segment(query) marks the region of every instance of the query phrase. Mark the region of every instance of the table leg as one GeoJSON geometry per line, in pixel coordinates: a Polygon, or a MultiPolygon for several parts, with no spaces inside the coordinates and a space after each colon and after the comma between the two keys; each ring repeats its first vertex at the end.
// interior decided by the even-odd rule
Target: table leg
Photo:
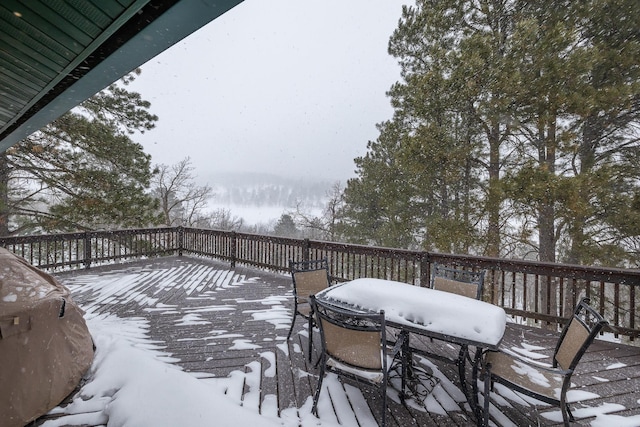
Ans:
{"type": "Polygon", "coordinates": [[[477,347],[475,352],[472,369],[472,391],[470,394],[466,381],[466,361],[468,357],[470,361],[469,350],[468,345],[461,345],[461,346],[456,363],[458,367],[461,387],[462,391],[476,418],[478,426],[482,425],[480,421],[482,416],[479,406],[477,381],[478,375],[478,365],[480,360],[481,352],[477,347]]]}
{"type": "Polygon", "coordinates": [[[430,368],[414,365],[413,355],[415,349],[411,348],[410,341],[410,332],[402,330],[398,339],[401,339],[401,362],[402,360],[401,385],[402,389],[400,396],[403,402],[408,398],[413,399],[423,403],[427,396],[437,384],[437,378],[433,377],[433,372],[430,368]]]}
{"type": "Polygon", "coordinates": [[[401,331],[400,334],[399,339],[402,339],[401,358],[402,362],[401,373],[401,399],[404,400],[407,395],[407,379],[409,375],[412,375],[412,356],[410,348],[409,337],[409,333],[405,331],[401,331]]]}
{"type": "Polygon", "coordinates": [[[469,395],[467,386],[466,381],[466,360],[469,356],[468,345],[461,345],[460,349],[456,363],[458,370],[462,391],[469,402],[469,395]]]}
{"type": "Polygon", "coordinates": [[[483,410],[484,414],[483,421],[483,426],[488,427],[489,415],[490,394],[491,390],[491,363],[487,363],[484,368],[485,369],[484,386],[484,399],[483,410]]]}
{"type": "Polygon", "coordinates": [[[488,426],[489,410],[489,401],[488,394],[490,386],[490,376],[488,372],[485,372],[484,385],[484,397],[483,408],[480,407],[478,397],[479,392],[478,385],[478,371],[482,364],[482,349],[477,348],[474,357],[472,373],[472,377],[473,399],[469,401],[472,405],[476,420],[478,426],[488,426]]]}

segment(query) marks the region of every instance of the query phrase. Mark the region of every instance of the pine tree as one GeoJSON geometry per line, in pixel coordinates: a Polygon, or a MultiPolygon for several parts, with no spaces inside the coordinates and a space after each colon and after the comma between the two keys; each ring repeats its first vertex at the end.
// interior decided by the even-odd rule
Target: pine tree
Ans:
{"type": "Polygon", "coordinates": [[[291,215],[283,213],[275,225],[273,231],[274,235],[282,237],[286,237],[297,238],[299,234],[299,230],[298,230],[294,221],[291,215]]]}
{"type": "MultiPolygon", "coordinates": [[[[0,186],[4,191],[4,202],[0,215],[3,235],[42,232],[68,231],[145,226],[158,223],[157,203],[147,192],[152,174],[150,156],[144,153],[142,146],[132,141],[131,135],[153,129],[157,117],[148,111],[150,104],[137,93],[128,91],[120,85],[114,84],[3,153],[2,162],[4,174],[0,174],[0,186]]],[[[131,74],[121,81],[126,85],[135,77],[131,74]]]]}
{"type": "Polygon", "coordinates": [[[368,142],[368,153],[363,157],[355,159],[358,177],[348,181],[344,194],[344,206],[339,215],[341,219],[340,233],[350,242],[400,248],[411,248],[416,246],[416,241],[414,236],[416,212],[411,203],[411,185],[399,159],[400,137],[396,123],[386,122],[379,125],[380,135],[378,140],[368,142]]]}
{"type": "MultiPolygon", "coordinates": [[[[389,92],[394,110],[394,132],[379,137],[379,145],[369,143],[370,159],[375,159],[374,151],[382,147],[392,147],[387,164],[394,165],[395,171],[375,172],[376,164],[355,160],[358,167],[370,169],[359,180],[362,202],[382,199],[371,192],[377,187],[386,187],[389,197],[380,202],[394,207],[397,214],[388,218],[380,218],[381,225],[365,227],[365,231],[388,229],[388,239],[402,235],[403,246],[416,243],[425,249],[461,252],[472,252],[497,256],[500,250],[503,194],[500,187],[501,149],[512,129],[502,120],[507,116],[509,104],[501,88],[508,73],[503,45],[511,21],[500,15],[504,6],[501,2],[480,2],[482,6],[475,9],[476,2],[418,1],[415,7],[404,7],[401,20],[389,43],[389,51],[400,63],[403,81],[394,85],[389,92]]],[[[356,192],[356,182],[349,182],[345,194],[356,192]]],[[[356,201],[352,194],[348,203],[356,201]]]]}
{"type": "Polygon", "coordinates": [[[520,2],[520,10],[524,15],[515,34],[513,43],[518,62],[514,69],[519,80],[526,82],[514,96],[520,128],[519,138],[513,141],[522,159],[520,166],[511,170],[508,184],[511,188],[509,196],[521,207],[537,217],[539,259],[549,261],[559,260],[579,264],[625,265],[635,257],[623,247],[628,238],[638,234],[639,229],[620,219],[638,217],[638,211],[633,209],[633,200],[638,196],[638,141],[635,130],[639,118],[640,76],[637,64],[640,59],[640,40],[637,29],[640,24],[640,4],[633,1],[549,2],[520,2]]]}
{"type": "Polygon", "coordinates": [[[397,245],[416,243],[429,250],[460,251],[495,256],[536,256],[538,260],[607,265],[638,265],[640,238],[640,182],[638,125],[640,102],[640,3],[634,0],[592,0],[581,2],[566,0],[417,0],[415,7],[404,7],[401,20],[390,41],[388,51],[400,61],[402,79],[389,92],[395,112],[375,143],[369,143],[367,156],[356,160],[359,177],[349,183],[345,191],[345,224],[379,242],[383,237],[397,245]]]}

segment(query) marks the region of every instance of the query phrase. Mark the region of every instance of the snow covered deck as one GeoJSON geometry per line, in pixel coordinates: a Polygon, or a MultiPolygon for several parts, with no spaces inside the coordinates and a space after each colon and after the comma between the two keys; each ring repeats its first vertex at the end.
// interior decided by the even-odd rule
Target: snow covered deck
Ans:
{"type": "MultiPolygon", "coordinates": [[[[241,267],[230,270],[227,263],[189,257],[167,257],[57,275],[84,309],[97,347],[96,360],[86,383],[68,406],[56,409],[35,424],[47,426],[76,425],[98,426],[126,418],[133,425],[174,425],[171,420],[180,420],[180,425],[231,425],[256,425],[256,415],[263,425],[306,426],[375,426],[379,416],[375,390],[344,383],[329,375],[320,399],[318,422],[310,413],[317,372],[302,352],[308,342],[304,321],[298,319],[292,340],[286,341],[293,305],[291,280],[289,276],[241,267]],[[237,414],[235,406],[244,408],[237,414]]],[[[571,406],[579,425],[608,426],[639,426],[640,421],[640,349],[597,340],[584,357],[573,379],[576,385],[568,396],[583,400],[571,406]]],[[[455,365],[415,358],[417,363],[434,371],[438,384],[420,401],[411,399],[404,407],[390,388],[388,424],[392,426],[474,425],[475,421],[460,389],[455,365]]],[[[559,425],[562,419],[558,409],[541,405],[535,407],[497,385],[492,397],[491,421],[500,426],[559,425]]],[[[502,344],[542,360],[552,353],[556,337],[550,332],[509,324],[502,344]]],[[[452,359],[458,353],[456,348],[441,347],[452,359]]],[[[411,345],[440,345],[415,338],[411,345]]]]}

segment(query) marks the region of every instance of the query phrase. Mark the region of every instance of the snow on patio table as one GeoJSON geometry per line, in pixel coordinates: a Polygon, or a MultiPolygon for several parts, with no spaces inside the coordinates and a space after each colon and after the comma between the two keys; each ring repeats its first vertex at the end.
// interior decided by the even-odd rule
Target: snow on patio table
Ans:
{"type": "Polygon", "coordinates": [[[396,323],[420,327],[433,332],[496,346],[502,338],[506,325],[506,315],[504,310],[500,307],[459,295],[388,280],[365,278],[361,278],[339,285],[333,286],[318,294],[319,297],[352,305],[358,308],[375,311],[384,310],[386,319],[396,323]]]}

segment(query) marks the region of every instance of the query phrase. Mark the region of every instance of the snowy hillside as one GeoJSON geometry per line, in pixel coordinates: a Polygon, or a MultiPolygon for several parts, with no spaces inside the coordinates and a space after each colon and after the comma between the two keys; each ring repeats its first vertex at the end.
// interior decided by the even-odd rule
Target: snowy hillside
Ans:
{"type": "Polygon", "coordinates": [[[309,212],[319,213],[323,210],[332,186],[332,182],[319,180],[286,178],[274,175],[264,174],[211,174],[205,178],[213,190],[214,197],[208,201],[212,210],[223,209],[229,209],[232,214],[242,218],[249,224],[266,223],[276,220],[285,212],[295,210],[298,204],[309,212]]]}

